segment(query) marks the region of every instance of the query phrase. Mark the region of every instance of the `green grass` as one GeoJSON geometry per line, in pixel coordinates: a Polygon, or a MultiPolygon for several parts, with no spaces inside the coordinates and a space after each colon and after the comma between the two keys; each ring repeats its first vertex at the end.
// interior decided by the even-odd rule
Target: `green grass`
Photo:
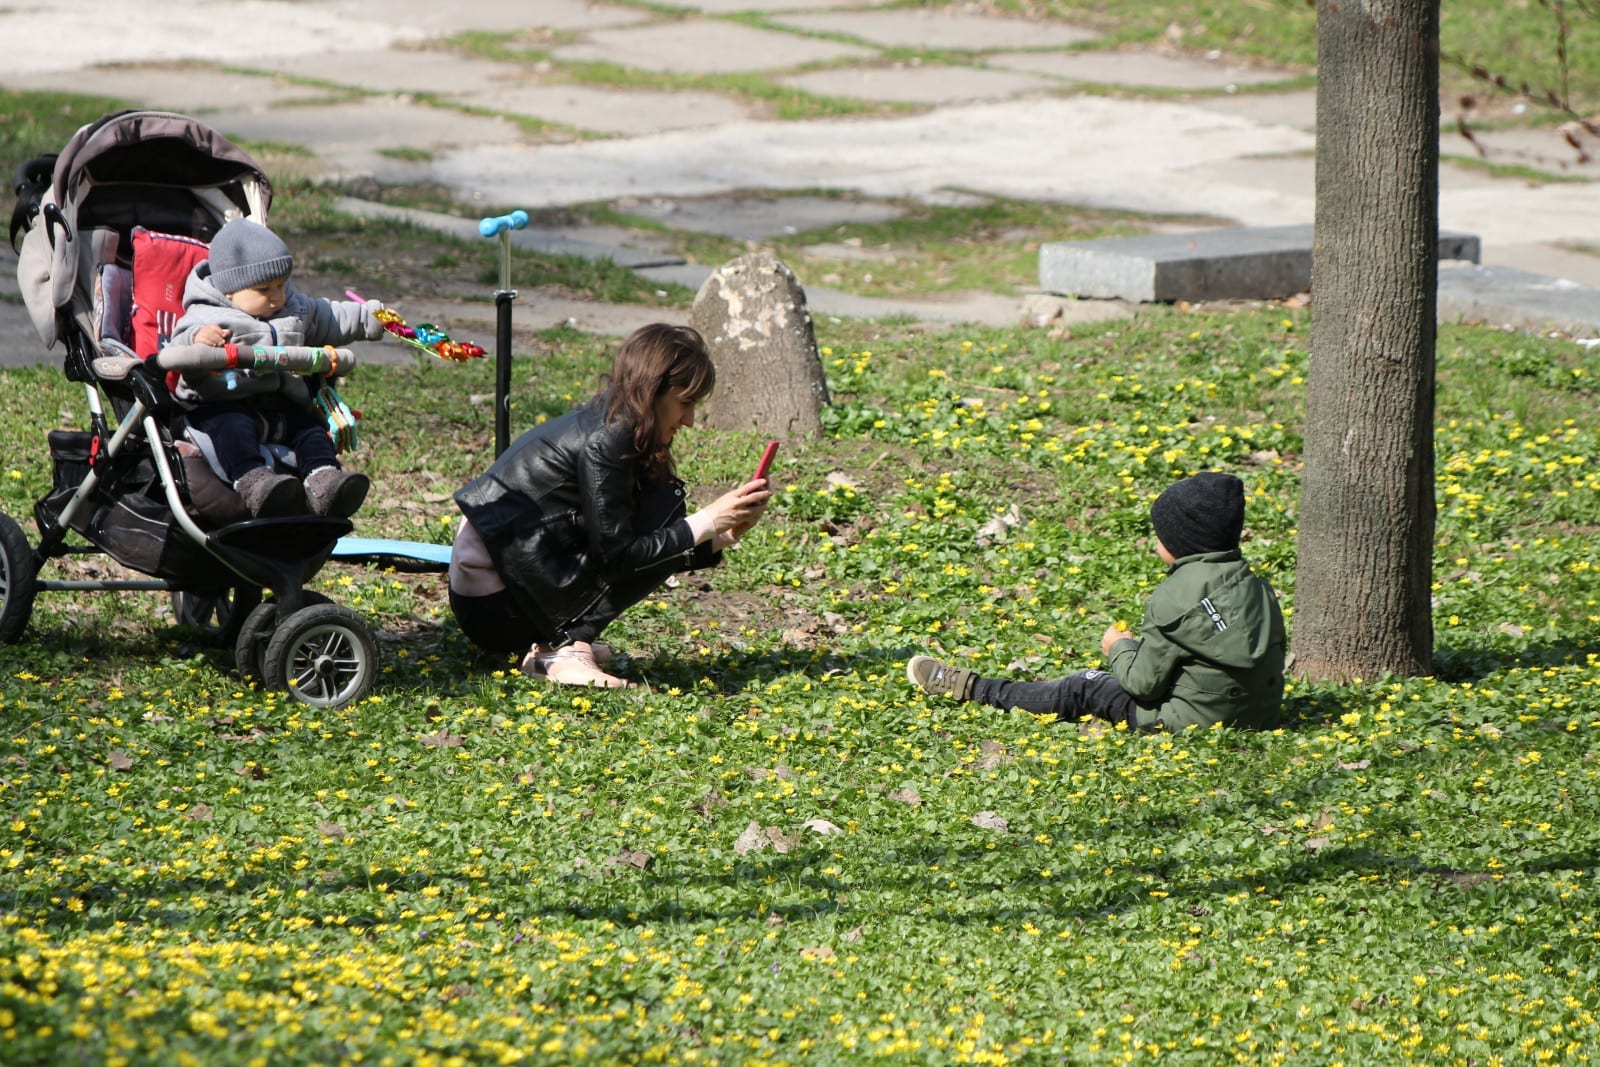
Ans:
{"type": "Polygon", "coordinates": [[[774,238],[769,242],[787,263],[808,267],[808,276],[851,292],[888,297],[977,289],[1017,294],[1037,288],[1039,245],[1046,241],[1069,241],[1149,233],[1155,225],[1173,220],[1050,202],[992,199],[972,206],[940,206],[906,202],[901,217],[882,223],[837,226],[798,235],[774,238]]]}
{"type": "MultiPolygon", "coordinates": [[[[903,680],[904,658],[930,648],[994,672],[1047,675],[1096,664],[1098,634],[1161,580],[1145,520],[1151,497],[1177,475],[1212,464],[1242,473],[1251,487],[1248,551],[1291,608],[1307,316],[1272,308],[1150,315],[1061,339],[1037,330],[920,331],[908,325],[818,324],[833,403],[823,438],[786,444],[772,513],[719,571],[683,577],[608,630],[635,692],[547,689],[467,647],[448,616],[442,579],[330,564],[312,584],[381,629],[385,673],[368,702],[326,713],[238,685],[224,654],[175,626],[160,595],[41,594],[25,642],[0,649],[0,1034],[7,1064],[104,1063],[899,1063],[1577,1063],[1598,1044],[1594,893],[1600,795],[1600,571],[1593,565],[1600,353],[1555,339],[1450,326],[1439,341],[1437,678],[1291,686],[1282,731],[1142,736],[1053,724],[923,698],[903,680]],[[1013,505],[1017,520],[993,540],[979,532],[1013,505]]],[[[357,532],[433,541],[449,536],[452,491],[488,460],[492,367],[434,362],[357,372],[344,393],[365,415],[358,465],[377,480],[357,532]]],[[[0,509],[21,520],[50,481],[43,431],[83,423],[81,388],[41,367],[0,372],[0,509]]],[[[514,362],[514,427],[522,429],[589,392],[612,343],[559,330],[542,335],[514,362]]],[[[754,464],[759,437],[699,429],[681,435],[680,468],[702,501],[754,464]]]]}
{"type": "MultiPolygon", "coordinates": [[[[1131,615],[1161,574],[1148,540],[1148,502],[1174,476],[1212,465],[1240,472],[1251,485],[1249,553],[1292,609],[1307,315],[1292,310],[1152,314],[1067,335],[818,322],[833,403],[822,439],[785,443],[772,514],[717,572],[685,576],[607,631],[639,689],[624,694],[547,689],[466,645],[449,616],[442,579],[332,563],[311,584],[378,627],[385,671],[371,700],[327,713],[239,685],[226,653],[176,624],[160,594],[41,593],[25,640],[0,652],[0,1040],[6,1064],[461,1062],[1413,1064],[1578,1062],[1598,1044],[1595,911],[1600,582],[1593,560],[1600,353],[1559,340],[1455,326],[1440,331],[1435,678],[1292,686],[1281,732],[1138,737],[928,701],[903,681],[904,658],[930,648],[992,672],[1041,677],[1095,664],[1105,623],[1131,615]]],[[[357,533],[444,543],[456,515],[449,495],[491,455],[493,367],[422,361],[357,372],[344,394],[365,416],[355,465],[377,481],[357,533]]],[[[840,287],[879,294],[1028,284],[1033,234],[1091,236],[1149,223],[1067,207],[1000,202],[785,238],[781,255],[832,242],[877,256],[838,267],[840,287]]],[[[391,298],[480,299],[493,277],[492,246],[341,216],[328,189],[293,175],[278,181],[273,215],[312,277],[391,298]]],[[[1239,4],[1051,7],[1116,30],[1107,41],[1151,40],[1177,24],[1185,45],[1308,65],[1309,9],[1239,4]]],[[[87,424],[81,388],[44,366],[0,372],[0,510],[25,525],[50,480],[45,430],[87,424]]],[[[514,430],[559,413],[594,387],[615,342],[557,329],[524,346],[513,366],[514,430]]],[[[0,91],[0,165],[50,150],[117,102],[0,91]]],[[[688,297],[589,262],[518,255],[515,278],[592,297],[681,306],[688,297]]],[[[749,471],[760,437],[700,429],[680,436],[680,467],[701,502],[749,471]]],[[[1448,49],[1511,41],[1505,69],[1537,66],[1539,9],[1507,21],[1474,0],[1445,12],[1448,49]]],[[[443,190],[381,191],[394,201],[459,211],[443,190]]],[[[1575,90],[1596,99],[1593,47],[1574,50],[1575,90]]],[[[86,556],[49,574],[92,578],[106,561],[86,556]]],[[[651,86],[757,93],[735,79],[651,86]]],[[[782,115],[843,113],[800,94],[782,115]]],[[[295,164],[282,146],[259,145],[275,176],[295,164]]],[[[702,263],[743,250],[691,238],[702,263]]],[[[605,83],[622,73],[586,66],[569,74],[605,83]]]]}
{"type": "Polygon", "coordinates": [[[8,176],[14,173],[19,164],[40,155],[59,151],[78,128],[108,113],[131,106],[128,102],[107,98],[57,93],[25,92],[0,88],[0,163],[8,176]]]}
{"type": "MultiPolygon", "coordinates": [[[[1500,0],[1449,0],[1441,8],[1442,83],[1448,92],[1494,92],[1493,77],[1501,77],[1512,90],[1526,85],[1534,96],[1563,92],[1577,114],[1590,115],[1600,103],[1600,13],[1591,6],[1566,5],[1571,32],[1566,45],[1568,68],[1565,87],[1559,70],[1557,20],[1542,2],[1505,3],[1500,0]],[[1487,72],[1489,79],[1473,73],[1475,67],[1487,72]]],[[[1102,47],[1170,43],[1194,55],[1218,50],[1227,55],[1309,70],[1316,65],[1316,16],[1314,4],[1303,0],[1208,0],[1199,4],[1173,0],[1146,2],[1090,0],[1047,0],[1040,4],[1003,0],[1001,8],[1019,8],[1103,31],[1102,47]]]]}
{"type": "MultiPolygon", "coordinates": [[[[974,203],[957,206],[876,199],[901,213],[896,219],[873,223],[841,223],[798,233],[769,236],[760,242],[791,267],[804,282],[875,297],[906,297],[971,290],[1018,293],[1037,288],[1039,244],[1045,241],[1065,241],[1149,233],[1158,226],[1180,223],[1203,226],[1207,220],[1167,218],[1090,208],[1058,202],[1018,200],[973,195],[974,203]]],[[[595,203],[571,208],[571,213],[593,222],[629,227],[647,234],[692,262],[720,264],[748,251],[742,242],[717,236],[674,230],[610,204],[595,203]]],[[[761,197],[845,197],[825,191],[761,192],[761,197]]]]}

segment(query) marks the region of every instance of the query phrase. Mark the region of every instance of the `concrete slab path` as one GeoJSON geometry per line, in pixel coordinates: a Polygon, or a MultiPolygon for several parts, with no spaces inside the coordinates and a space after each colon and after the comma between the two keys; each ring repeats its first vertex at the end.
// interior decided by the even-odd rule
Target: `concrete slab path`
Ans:
{"type": "MultiPolygon", "coordinates": [[[[1100,48],[1087,27],[1008,14],[890,8],[861,0],[690,0],[675,10],[579,0],[296,0],[55,0],[0,10],[0,38],[12,44],[0,85],[107,93],[135,104],[195,112],[232,137],[302,145],[320,174],[443,183],[468,201],[532,208],[609,200],[662,206],[657,221],[691,230],[711,219],[752,241],[796,224],[780,213],[766,227],[737,209],[759,191],[839,190],[856,206],[895,196],[947,203],[985,196],[1048,200],[1174,216],[1203,216],[1240,227],[1306,224],[1313,218],[1314,92],[1294,86],[1303,75],[1153,49],[1100,48]],[[786,92],[887,103],[900,113],[780,121],[775,110],[786,92]],[[1116,97],[1081,92],[1084,84],[1118,86],[1116,97]],[[238,27],[250,27],[249,59],[239,55],[238,27]]],[[[1555,128],[1482,133],[1476,146],[1447,131],[1447,152],[1523,167],[1515,172],[1452,163],[1444,168],[1440,226],[1480,236],[1486,285],[1549,272],[1580,287],[1600,287],[1600,170],[1579,158],[1555,128]]],[[[1019,298],[871,302],[810,289],[815,303],[862,314],[973,315],[973,322],[1026,315],[1019,298]]],[[[562,232],[545,237],[605,254],[604,243],[562,232]]],[[[0,332],[20,311],[0,288],[0,332]]],[[[710,267],[682,264],[640,268],[688,275],[710,267]]],[[[783,198],[804,226],[809,208],[783,198]]]]}

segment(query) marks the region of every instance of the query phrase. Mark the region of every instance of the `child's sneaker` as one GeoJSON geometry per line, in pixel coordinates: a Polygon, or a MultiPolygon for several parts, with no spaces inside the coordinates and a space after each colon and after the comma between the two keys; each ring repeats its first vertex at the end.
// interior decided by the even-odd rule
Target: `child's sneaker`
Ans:
{"type": "Polygon", "coordinates": [[[270,468],[263,466],[248,470],[233,486],[251,517],[269,517],[301,514],[305,512],[307,504],[306,494],[299,481],[291,476],[273,472],[270,468]]]}
{"type": "Polygon", "coordinates": [[[309,475],[305,482],[305,494],[312,510],[317,515],[346,518],[354,514],[364,501],[370,487],[370,480],[366,475],[329,466],[320,468],[309,475]]]}
{"type": "Polygon", "coordinates": [[[916,655],[907,662],[906,673],[909,680],[928,694],[946,696],[962,701],[969,699],[975,672],[970,669],[952,667],[930,656],[916,655]]]}

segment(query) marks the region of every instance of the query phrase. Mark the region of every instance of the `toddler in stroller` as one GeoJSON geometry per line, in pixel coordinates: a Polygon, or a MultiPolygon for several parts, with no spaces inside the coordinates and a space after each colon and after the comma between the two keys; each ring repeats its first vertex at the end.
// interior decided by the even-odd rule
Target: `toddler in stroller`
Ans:
{"type": "Polygon", "coordinates": [[[364,699],[378,674],[376,636],[362,617],[305,587],[352,528],[349,518],[331,513],[359,503],[334,492],[325,513],[256,518],[181,431],[183,408],[170,389],[180,376],[199,382],[215,371],[246,370],[341,376],[355,365],[350,350],[300,345],[163,345],[180,314],[184,279],[209,252],[208,243],[234,218],[264,218],[271,199],[271,182],[248,155],[197,120],[163,111],[129,111],[109,115],[78,130],[52,163],[36,161],[26,167],[11,232],[24,234],[18,261],[18,285],[44,345],[65,344],[64,373],[85,386],[89,428],[48,431],[55,485],[33,507],[41,538],[35,548],[14,520],[0,512],[0,643],[20,640],[39,592],[55,590],[167,590],[178,621],[196,625],[232,650],[243,677],[316,706],[337,707],[364,699]],[[40,573],[53,560],[99,552],[152,579],[49,580],[40,573]]]}
{"type": "MultiPolygon", "coordinates": [[[[177,380],[175,393],[189,407],[183,418],[192,436],[205,449],[252,516],[298,514],[310,509],[315,515],[352,516],[366,497],[370,482],[363,473],[342,470],[325,424],[302,378],[271,368],[185,371],[177,380]],[[276,471],[261,451],[261,409],[282,419],[284,441],[292,448],[305,483],[276,471]]],[[[373,312],[383,309],[379,302],[317,300],[296,291],[288,281],[294,262],[287,246],[270,229],[246,217],[228,221],[210,242],[209,258],[195,266],[184,283],[184,313],[174,327],[169,345],[281,344],[318,346],[381,339],[385,331],[373,312]]]]}

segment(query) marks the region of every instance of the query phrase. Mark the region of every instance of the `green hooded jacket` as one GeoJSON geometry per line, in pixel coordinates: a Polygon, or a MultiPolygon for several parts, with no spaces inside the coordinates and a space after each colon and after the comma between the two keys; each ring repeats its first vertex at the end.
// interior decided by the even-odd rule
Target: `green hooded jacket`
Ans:
{"type": "Polygon", "coordinates": [[[1269,583],[1253,573],[1238,550],[1184,556],[1171,565],[1167,578],[1154,590],[1145,605],[1140,638],[1119,640],[1110,649],[1110,667],[1120,684],[1140,706],[1137,725],[1146,728],[1158,725],[1173,730],[1224,723],[1241,727],[1272,728],[1279,722],[1284,684],[1286,636],[1281,607],[1269,583]]]}

